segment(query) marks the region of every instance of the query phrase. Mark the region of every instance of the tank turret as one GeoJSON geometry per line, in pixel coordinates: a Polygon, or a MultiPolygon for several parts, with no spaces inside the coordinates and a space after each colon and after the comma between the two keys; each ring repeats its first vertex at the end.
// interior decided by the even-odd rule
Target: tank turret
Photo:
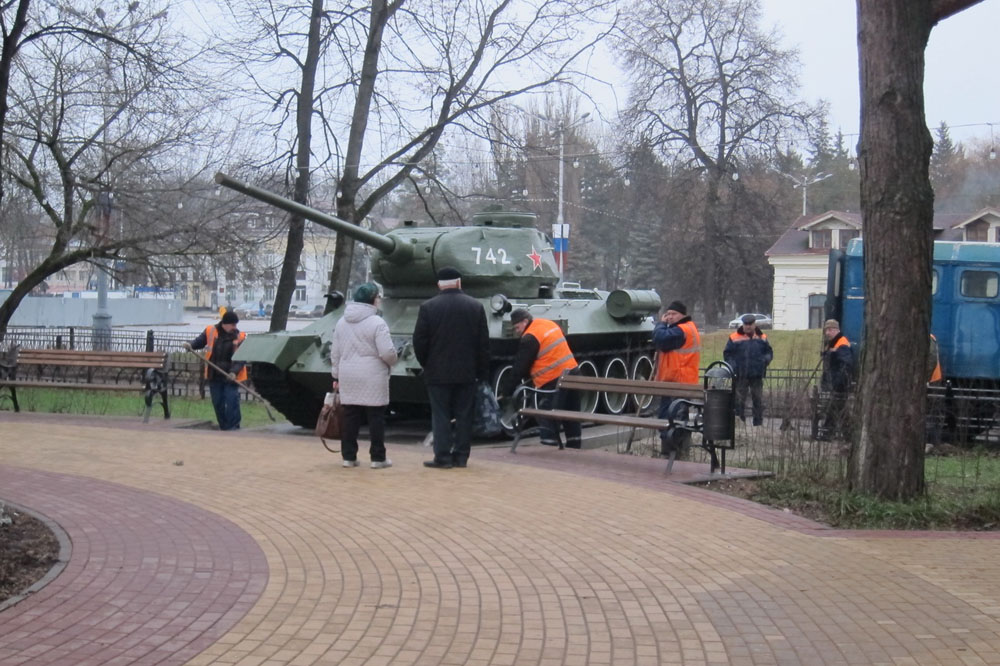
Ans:
{"type": "Polygon", "coordinates": [[[560,278],[550,240],[534,226],[534,214],[502,211],[477,213],[468,227],[419,227],[410,223],[382,235],[273,193],[241,182],[220,173],[214,177],[219,184],[348,236],[375,249],[371,261],[372,276],[382,285],[387,297],[429,297],[436,293],[436,273],[443,266],[456,267],[463,275],[463,289],[473,296],[488,297],[501,292],[512,299],[550,297],[560,278]]]}
{"type": "MultiPolygon", "coordinates": [[[[456,267],[462,274],[462,289],[482,302],[487,311],[490,334],[490,382],[495,391],[505,383],[519,343],[508,316],[513,308],[527,308],[534,316],[559,323],[584,375],[641,379],[652,377],[653,363],[651,333],[660,298],[656,291],[631,289],[611,292],[585,288],[575,283],[560,283],[551,240],[534,227],[536,218],[532,213],[487,211],[475,214],[468,226],[422,227],[409,223],[382,235],[267,191],[217,173],[217,183],[341,233],[373,248],[370,272],[383,289],[382,313],[401,357],[390,376],[390,408],[392,414],[427,414],[427,394],[410,343],[420,304],[438,293],[436,274],[444,266],[456,267]]],[[[293,423],[312,428],[330,385],[329,339],[345,307],[341,304],[317,321],[298,331],[249,335],[233,358],[250,363],[251,377],[258,391],[293,423]]],[[[648,405],[648,399],[621,394],[603,393],[583,397],[585,408],[619,413],[648,405]]]]}

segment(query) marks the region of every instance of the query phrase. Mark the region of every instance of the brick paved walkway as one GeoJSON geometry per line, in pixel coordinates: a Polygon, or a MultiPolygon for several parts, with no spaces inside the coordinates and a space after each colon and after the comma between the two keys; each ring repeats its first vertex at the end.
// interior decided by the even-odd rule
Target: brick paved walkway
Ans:
{"type": "MultiPolygon", "coordinates": [[[[68,568],[40,592],[0,614],[0,664],[34,654],[9,627],[34,633],[32,644],[75,645],[87,658],[119,643],[150,652],[122,651],[102,663],[282,664],[999,664],[1000,655],[1000,560],[995,535],[865,534],[836,532],[790,516],[665,480],[662,461],[618,458],[605,453],[524,448],[513,461],[503,450],[475,451],[468,470],[433,471],[420,466],[427,449],[390,444],[391,470],[345,469],[311,437],[105,427],[2,415],[0,419],[0,497],[21,502],[58,521],[74,540],[68,568]],[[49,620],[51,598],[91,604],[65,627],[49,620]],[[175,565],[171,557],[193,557],[211,548],[211,571],[175,565]],[[167,637],[165,617],[195,606],[206,609],[200,621],[186,616],[167,637]],[[111,591],[131,590],[134,598],[162,600],[144,607],[117,598],[111,591]],[[142,555],[127,567],[116,560],[134,542],[142,555]],[[154,660],[153,649],[178,647],[170,658],[154,660]],[[222,577],[230,584],[199,583],[199,574],[222,577]]],[[[43,651],[25,663],[45,663],[43,651]]]]}

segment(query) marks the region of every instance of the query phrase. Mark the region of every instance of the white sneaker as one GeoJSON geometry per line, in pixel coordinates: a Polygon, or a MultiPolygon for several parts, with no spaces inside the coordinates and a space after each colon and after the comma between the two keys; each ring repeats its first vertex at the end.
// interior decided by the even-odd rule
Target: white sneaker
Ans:
{"type": "Polygon", "coordinates": [[[392,466],[392,462],[389,458],[384,461],[372,461],[370,467],[373,469],[379,469],[388,468],[392,466]]]}
{"type": "Polygon", "coordinates": [[[342,464],[342,466],[346,468],[357,467],[359,464],[357,460],[344,460],[342,464]]]}

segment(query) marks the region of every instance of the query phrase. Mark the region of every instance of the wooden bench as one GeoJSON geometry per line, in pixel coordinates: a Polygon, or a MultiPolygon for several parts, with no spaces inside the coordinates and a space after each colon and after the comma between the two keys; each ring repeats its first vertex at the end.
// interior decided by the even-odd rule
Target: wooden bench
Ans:
{"type": "Polygon", "coordinates": [[[160,397],[165,419],[170,417],[168,399],[168,355],[165,351],[145,352],[89,351],[54,349],[19,349],[15,346],[0,359],[0,389],[8,388],[15,412],[19,412],[16,388],[49,388],[112,391],[143,391],[145,403],[144,422],[148,422],[154,397],[160,397]],[[143,383],[140,390],[136,378],[143,383]],[[110,377],[109,370],[118,370],[110,377]]]}
{"type": "MultiPolygon", "coordinates": [[[[708,399],[708,390],[703,386],[659,381],[593,377],[578,375],[565,375],[559,379],[557,388],[592,392],[623,393],[635,396],[637,404],[642,404],[638,396],[669,397],[674,399],[666,419],[655,416],[643,416],[641,407],[633,414],[602,414],[564,410],[549,410],[526,406],[519,409],[515,427],[515,437],[510,451],[515,453],[520,440],[531,430],[525,427],[530,418],[577,421],[582,423],[603,424],[632,428],[626,449],[630,450],[635,429],[672,430],[668,435],[670,439],[680,432],[704,432],[705,405],[708,399]]],[[[708,439],[704,437],[699,445],[710,454],[712,474],[718,469],[724,475],[726,450],[734,448],[734,387],[732,381],[724,392],[729,394],[727,414],[722,417],[729,420],[723,427],[729,434],[729,439],[708,439]]],[[[553,392],[522,386],[515,393],[514,400],[553,392]]],[[[671,471],[678,450],[673,445],[668,453],[667,473],[671,471]]],[[[719,425],[714,425],[710,430],[717,433],[719,425]]]]}

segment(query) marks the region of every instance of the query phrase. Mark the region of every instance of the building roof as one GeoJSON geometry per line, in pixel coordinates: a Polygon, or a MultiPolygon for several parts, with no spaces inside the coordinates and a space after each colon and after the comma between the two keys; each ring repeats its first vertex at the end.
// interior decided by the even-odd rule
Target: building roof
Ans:
{"type": "MultiPolygon", "coordinates": [[[[843,211],[827,211],[819,214],[797,218],[775,243],[765,252],[765,256],[784,255],[828,255],[829,248],[809,248],[809,230],[820,223],[830,220],[843,221],[847,227],[861,228],[861,214],[843,211]]],[[[994,223],[1000,223],[1000,209],[989,207],[972,214],[938,213],[934,215],[933,224],[935,240],[950,241],[963,241],[963,230],[967,225],[984,218],[995,218],[994,223]]]]}

